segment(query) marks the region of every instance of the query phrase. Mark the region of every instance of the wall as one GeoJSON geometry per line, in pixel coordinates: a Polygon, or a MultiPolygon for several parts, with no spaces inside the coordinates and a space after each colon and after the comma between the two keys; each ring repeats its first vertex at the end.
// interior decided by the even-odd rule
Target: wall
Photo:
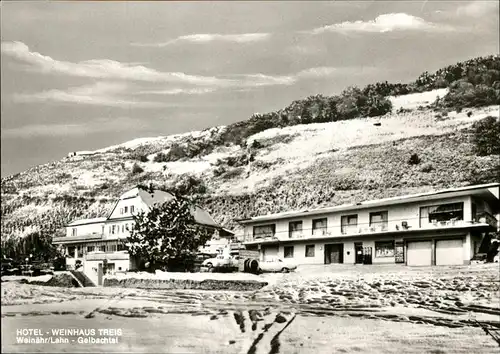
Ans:
{"type": "Polygon", "coordinates": [[[303,243],[297,243],[281,245],[279,247],[278,253],[278,257],[285,259],[284,256],[284,247],[289,246],[294,246],[294,254],[293,261],[299,264],[324,264],[324,243],[307,242],[303,243]],[[315,245],[314,257],[306,257],[305,255],[306,245],[315,245]]]}
{"type": "Polygon", "coordinates": [[[117,203],[110,216],[110,219],[120,218],[128,216],[133,216],[130,210],[130,206],[134,206],[135,210],[134,209],[134,214],[147,209],[146,205],[139,196],[139,188],[135,188],[129,191],[128,191],[121,195],[117,203]],[[127,213],[121,213],[121,208],[124,208],[125,206],[128,207],[127,213]]]}
{"type": "Polygon", "coordinates": [[[77,228],[77,232],[76,236],[88,235],[93,234],[101,234],[102,232],[102,227],[104,226],[104,222],[100,222],[96,223],[93,223],[74,226],[70,226],[66,227],[66,236],[69,237],[73,236],[72,231],[73,228],[77,228]]]}
{"type": "Polygon", "coordinates": [[[338,212],[327,214],[320,214],[312,216],[300,216],[295,218],[279,219],[272,221],[262,222],[245,225],[245,234],[247,238],[253,235],[253,226],[266,225],[274,223],[276,226],[276,237],[281,240],[285,240],[289,239],[289,223],[295,221],[303,221],[303,231],[302,233],[304,237],[312,237],[312,220],[327,217],[327,231],[330,237],[334,236],[342,237],[341,230],[341,216],[358,214],[358,224],[356,229],[360,228],[365,229],[369,228],[370,213],[381,211],[388,211],[388,231],[395,231],[397,226],[401,229],[402,222],[405,221],[412,229],[416,229],[420,228],[420,208],[431,205],[460,202],[464,202],[464,220],[471,221],[472,216],[471,207],[471,197],[457,197],[455,198],[444,198],[439,200],[400,204],[381,207],[365,208],[357,210],[338,212]]]}
{"type": "MultiPolygon", "coordinates": [[[[98,270],[99,264],[101,264],[104,262],[101,260],[83,260],[83,271],[90,279],[96,285],[98,285],[98,270]]],[[[108,260],[108,264],[115,264],[115,271],[121,271],[125,272],[131,270],[129,259],[117,259],[113,260],[108,260]],[[118,269],[121,267],[121,270],[118,269]]]]}

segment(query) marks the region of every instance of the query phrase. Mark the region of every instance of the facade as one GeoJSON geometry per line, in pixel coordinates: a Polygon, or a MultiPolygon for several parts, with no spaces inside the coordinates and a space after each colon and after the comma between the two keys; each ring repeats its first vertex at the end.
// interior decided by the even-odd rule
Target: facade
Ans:
{"type": "MultiPolygon", "coordinates": [[[[108,216],[103,218],[77,220],[70,223],[66,226],[66,236],[53,239],[53,243],[63,246],[66,256],[66,264],[68,269],[76,269],[78,263],[82,265],[84,273],[96,284],[101,284],[103,262],[107,262],[106,268],[108,273],[123,272],[136,269],[137,266],[124,247],[122,241],[129,236],[134,222],[133,215],[143,211],[147,211],[151,206],[165,202],[174,198],[169,192],[156,190],[151,193],[140,188],[134,188],[121,195],[108,216]]],[[[214,239],[226,241],[234,235],[230,231],[221,228],[205,210],[195,206],[192,212],[196,222],[214,229],[214,239]]]]}
{"type": "Polygon", "coordinates": [[[468,264],[473,256],[478,252],[484,234],[499,229],[496,215],[500,212],[499,193],[499,183],[471,186],[415,195],[369,201],[355,204],[330,207],[313,210],[282,213],[237,220],[244,228],[244,244],[247,250],[258,251],[261,260],[275,257],[292,259],[299,264],[326,264],[335,263],[358,264],[384,264],[398,263],[410,266],[468,264]]]}

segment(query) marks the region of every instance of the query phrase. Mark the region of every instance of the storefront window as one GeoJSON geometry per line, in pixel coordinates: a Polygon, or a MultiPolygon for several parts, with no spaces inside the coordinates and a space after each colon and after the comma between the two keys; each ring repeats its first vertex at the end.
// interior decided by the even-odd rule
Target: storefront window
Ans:
{"type": "Polygon", "coordinates": [[[375,257],[378,258],[390,257],[394,257],[394,242],[392,241],[386,241],[382,242],[375,242],[375,257]]]}

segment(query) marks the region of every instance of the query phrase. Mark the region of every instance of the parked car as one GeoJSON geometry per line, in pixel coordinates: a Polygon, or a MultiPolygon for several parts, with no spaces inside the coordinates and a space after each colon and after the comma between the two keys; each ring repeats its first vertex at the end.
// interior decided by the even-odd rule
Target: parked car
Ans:
{"type": "Polygon", "coordinates": [[[260,262],[259,263],[260,271],[263,272],[280,272],[287,273],[291,271],[293,271],[297,269],[297,265],[293,261],[279,258],[273,258],[275,259],[270,259],[260,262]]]}
{"type": "Polygon", "coordinates": [[[237,268],[238,266],[239,259],[236,257],[234,257],[226,255],[219,255],[214,258],[210,258],[203,261],[202,266],[210,269],[215,268],[237,268]]]}

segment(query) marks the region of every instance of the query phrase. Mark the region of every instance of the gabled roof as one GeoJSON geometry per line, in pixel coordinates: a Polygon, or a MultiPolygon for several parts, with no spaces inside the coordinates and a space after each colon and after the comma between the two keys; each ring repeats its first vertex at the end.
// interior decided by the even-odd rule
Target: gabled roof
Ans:
{"type": "Polygon", "coordinates": [[[81,219],[70,222],[67,226],[74,226],[99,223],[103,223],[108,219],[105,217],[98,217],[100,218],[81,219]]]}
{"type": "MultiPolygon", "coordinates": [[[[160,190],[153,190],[152,193],[141,188],[136,187],[123,193],[115,203],[111,211],[107,217],[76,220],[66,225],[67,227],[87,224],[100,223],[104,223],[110,219],[120,200],[138,197],[150,208],[156,204],[162,204],[175,198],[175,196],[168,192],[160,190]]],[[[192,215],[197,223],[203,225],[218,228],[222,228],[222,226],[216,223],[210,215],[203,209],[195,204],[192,210],[192,215]]]]}
{"type": "MultiPolygon", "coordinates": [[[[170,193],[165,191],[157,190],[153,190],[153,193],[139,188],[138,195],[148,207],[152,207],[156,204],[161,204],[176,198],[170,193]]],[[[192,212],[194,218],[197,223],[208,226],[216,227],[220,227],[207,212],[198,206],[194,206],[192,212]]]]}

